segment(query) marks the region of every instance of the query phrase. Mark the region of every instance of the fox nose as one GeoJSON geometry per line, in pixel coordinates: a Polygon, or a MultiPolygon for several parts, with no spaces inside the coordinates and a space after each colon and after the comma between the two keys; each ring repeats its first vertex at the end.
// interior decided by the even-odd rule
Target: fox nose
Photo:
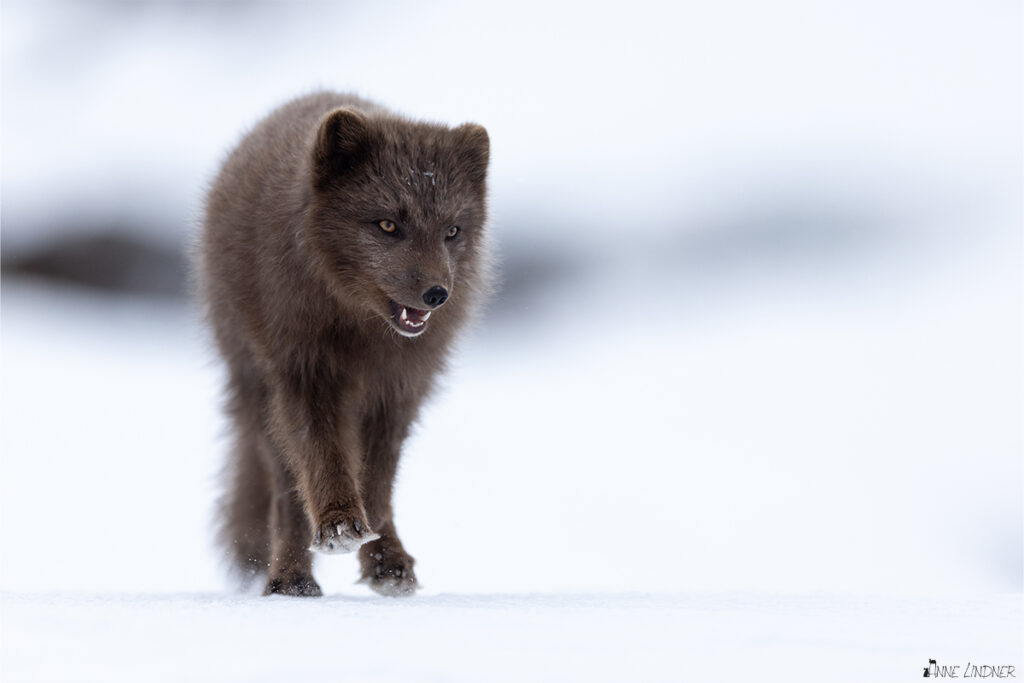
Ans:
{"type": "Polygon", "coordinates": [[[449,296],[449,291],[442,286],[437,285],[427,290],[423,295],[423,299],[426,304],[431,307],[436,307],[445,303],[449,296]]]}

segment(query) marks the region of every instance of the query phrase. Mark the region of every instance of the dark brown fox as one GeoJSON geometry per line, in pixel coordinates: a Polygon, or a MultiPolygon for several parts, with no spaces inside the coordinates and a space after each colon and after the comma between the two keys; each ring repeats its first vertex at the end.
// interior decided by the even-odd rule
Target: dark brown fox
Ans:
{"type": "Polygon", "coordinates": [[[228,370],[227,405],[235,436],[222,512],[222,535],[236,566],[251,576],[267,573],[264,594],[321,595],[311,571],[312,550],[329,553],[359,552],[363,580],[382,595],[407,595],[417,588],[413,565],[396,532],[391,506],[392,486],[402,444],[460,328],[487,288],[488,268],[485,227],[489,139],[484,127],[468,123],[455,128],[407,120],[363,99],[327,92],[303,97],[281,107],[256,126],[227,158],[209,194],[199,257],[199,282],[211,325],[228,370]]]}

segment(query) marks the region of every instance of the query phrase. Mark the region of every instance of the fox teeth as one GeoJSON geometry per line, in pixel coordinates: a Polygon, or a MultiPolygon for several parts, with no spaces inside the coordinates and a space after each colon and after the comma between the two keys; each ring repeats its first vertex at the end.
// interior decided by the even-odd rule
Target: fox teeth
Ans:
{"type": "Polygon", "coordinates": [[[403,306],[400,313],[400,318],[402,323],[414,328],[423,326],[432,313],[428,311],[423,314],[420,320],[415,322],[408,319],[408,315],[407,308],[403,306]]]}

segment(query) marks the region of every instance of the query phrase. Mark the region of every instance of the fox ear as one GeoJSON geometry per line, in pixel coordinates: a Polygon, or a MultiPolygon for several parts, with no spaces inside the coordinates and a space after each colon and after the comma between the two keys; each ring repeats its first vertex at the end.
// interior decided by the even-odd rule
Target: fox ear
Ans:
{"type": "Polygon", "coordinates": [[[359,112],[346,108],[337,108],[322,119],[319,127],[313,155],[314,173],[314,182],[318,190],[324,190],[334,178],[343,175],[357,166],[366,156],[370,147],[370,133],[366,119],[359,112]]]}
{"type": "Polygon", "coordinates": [[[457,145],[459,163],[472,180],[481,184],[485,182],[489,160],[489,137],[485,127],[472,123],[466,123],[453,130],[457,145]]]}

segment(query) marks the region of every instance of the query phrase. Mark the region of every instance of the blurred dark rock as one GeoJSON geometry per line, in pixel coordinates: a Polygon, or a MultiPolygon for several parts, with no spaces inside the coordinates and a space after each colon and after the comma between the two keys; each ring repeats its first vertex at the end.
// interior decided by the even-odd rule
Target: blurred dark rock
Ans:
{"type": "Polygon", "coordinates": [[[13,256],[3,255],[2,267],[4,275],[24,275],[48,278],[113,293],[127,293],[178,298],[186,296],[188,267],[183,251],[147,242],[121,234],[109,233],[105,234],[90,234],[79,237],[66,237],[13,256]]]}
{"type": "Polygon", "coordinates": [[[572,253],[547,244],[532,244],[521,242],[500,244],[498,255],[498,276],[497,287],[489,307],[497,309],[514,310],[526,306],[533,300],[544,297],[552,286],[578,276],[588,265],[584,260],[574,257],[572,253]]]}

